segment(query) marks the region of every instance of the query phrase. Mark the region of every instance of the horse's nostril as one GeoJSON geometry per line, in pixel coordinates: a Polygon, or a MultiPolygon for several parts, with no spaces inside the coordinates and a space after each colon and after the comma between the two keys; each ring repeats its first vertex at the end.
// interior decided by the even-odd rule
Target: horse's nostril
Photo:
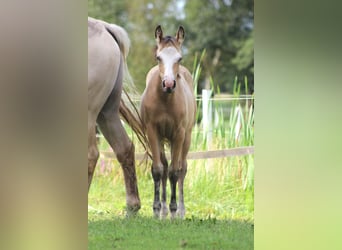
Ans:
{"type": "Polygon", "coordinates": [[[176,86],[176,80],[172,80],[164,79],[166,80],[162,80],[162,87],[164,92],[171,93],[173,92],[176,86]]]}

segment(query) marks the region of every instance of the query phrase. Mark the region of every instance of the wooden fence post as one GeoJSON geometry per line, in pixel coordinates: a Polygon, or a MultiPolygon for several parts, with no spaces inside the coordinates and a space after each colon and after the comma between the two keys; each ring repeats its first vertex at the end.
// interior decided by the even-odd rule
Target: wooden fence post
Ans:
{"type": "Polygon", "coordinates": [[[211,90],[206,89],[202,89],[202,120],[203,126],[204,136],[206,136],[207,143],[208,149],[210,149],[212,142],[212,135],[213,131],[212,120],[212,101],[210,100],[212,92],[211,90]]]}

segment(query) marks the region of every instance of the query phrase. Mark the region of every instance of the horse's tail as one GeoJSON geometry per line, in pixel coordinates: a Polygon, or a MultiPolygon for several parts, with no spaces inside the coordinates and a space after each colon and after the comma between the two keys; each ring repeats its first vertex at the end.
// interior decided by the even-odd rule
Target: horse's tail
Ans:
{"type": "Polygon", "coordinates": [[[133,81],[128,69],[127,64],[127,57],[129,52],[130,46],[130,40],[128,35],[126,31],[121,27],[117,25],[104,22],[103,23],[106,29],[112,36],[116,41],[118,45],[123,56],[124,64],[123,66],[124,70],[124,75],[123,73],[124,79],[124,87],[127,91],[131,93],[135,93],[137,92],[133,81]]]}
{"type": "Polygon", "coordinates": [[[125,95],[125,98],[122,96],[119,109],[121,117],[127,122],[137,136],[138,139],[144,148],[145,150],[145,156],[152,158],[150,145],[148,141],[142,121],[138,111],[137,110],[136,106],[128,94],[124,89],[123,91],[125,95]]]}
{"type": "Polygon", "coordinates": [[[104,22],[103,22],[106,29],[114,38],[116,41],[123,55],[125,60],[126,60],[127,57],[129,52],[130,44],[130,40],[126,31],[121,27],[115,24],[111,24],[104,22]]]}
{"type": "Polygon", "coordinates": [[[123,56],[123,93],[121,96],[120,106],[119,111],[121,116],[125,121],[130,126],[145,149],[147,155],[151,158],[151,152],[147,137],[145,134],[145,130],[139,113],[136,106],[130,97],[128,93],[138,95],[138,91],[137,91],[132,78],[129,72],[127,64],[127,57],[129,52],[130,44],[130,40],[126,31],[121,27],[117,25],[104,22],[105,27],[107,31],[111,34],[116,41],[118,45],[123,56]]]}

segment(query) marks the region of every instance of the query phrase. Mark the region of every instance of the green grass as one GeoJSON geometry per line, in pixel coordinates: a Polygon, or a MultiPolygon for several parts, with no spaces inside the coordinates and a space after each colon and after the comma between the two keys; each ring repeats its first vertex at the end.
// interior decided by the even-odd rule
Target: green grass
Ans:
{"type": "MultiPolygon", "coordinates": [[[[157,220],[153,218],[152,206],[153,196],[153,182],[150,172],[150,162],[136,166],[137,171],[139,191],[142,206],[137,217],[133,218],[125,218],[125,191],[122,170],[116,160],[103,159],[99,161],[88,197],[88,235],[89,249],[180,249],[184,248],[193,249],[253,249],[254,199],[253,174],[249,174],[248,165],[253,165],[253,156],[209,160],[188,160],[188,171],[184,185],[184,192],[186,212],[185,220],[157,220]]],[[[168,185],[168,200],[170,195],[168,185]]]]}
{"type": "Polygon", "coordinates": [[[158,249],[253,249],[253,226],[249,223],[236,220],[224,221],[213,219],[202,219],[194,218],[183,220],[176,220],[172,221],[168,220],[163,221],[139,216],[137,218],[125,219],[107,215],[109,216],[94,216],[88,222],[89,232],[88,242],[89,240],[89,249],[147,249],[151,250],[158,249]]]}

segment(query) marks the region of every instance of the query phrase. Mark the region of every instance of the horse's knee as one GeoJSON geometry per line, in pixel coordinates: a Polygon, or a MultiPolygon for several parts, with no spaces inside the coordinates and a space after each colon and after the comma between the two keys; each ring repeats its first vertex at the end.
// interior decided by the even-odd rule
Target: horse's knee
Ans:
{"type": "Polygon", "coordinates": [[[169,175],[169,179],[171,183],[176,183],[178,180],[180,173],[181,170],[175,170],[171,168],[168,174],[169,175]]]}
{"type": "Polygon", "coordinates": [[[187,172],[187,163],[185,160],[182,164],[182,167],[179,171],[179,176],[180,178],[184,178],[186,176],[187,172]]]}
{"type": "Polygon", "coordinates": [[[134,166],[135,154],[134,156],[135,150],[134,143],[130,142],[126,145],[121,147],[116,154],[117,158],[121,165],[124,169],[128,167],[129,168],[132,166],[134,166]]]}
{"type": "Polygon", "coordinates": [[[163,165],[161,164],[157,164],[153,163],[152,166],[151,173],[152,171],[152,176],[154,180],[155,181],[159,181],[164,174],[164,172],[163,165]]]}

